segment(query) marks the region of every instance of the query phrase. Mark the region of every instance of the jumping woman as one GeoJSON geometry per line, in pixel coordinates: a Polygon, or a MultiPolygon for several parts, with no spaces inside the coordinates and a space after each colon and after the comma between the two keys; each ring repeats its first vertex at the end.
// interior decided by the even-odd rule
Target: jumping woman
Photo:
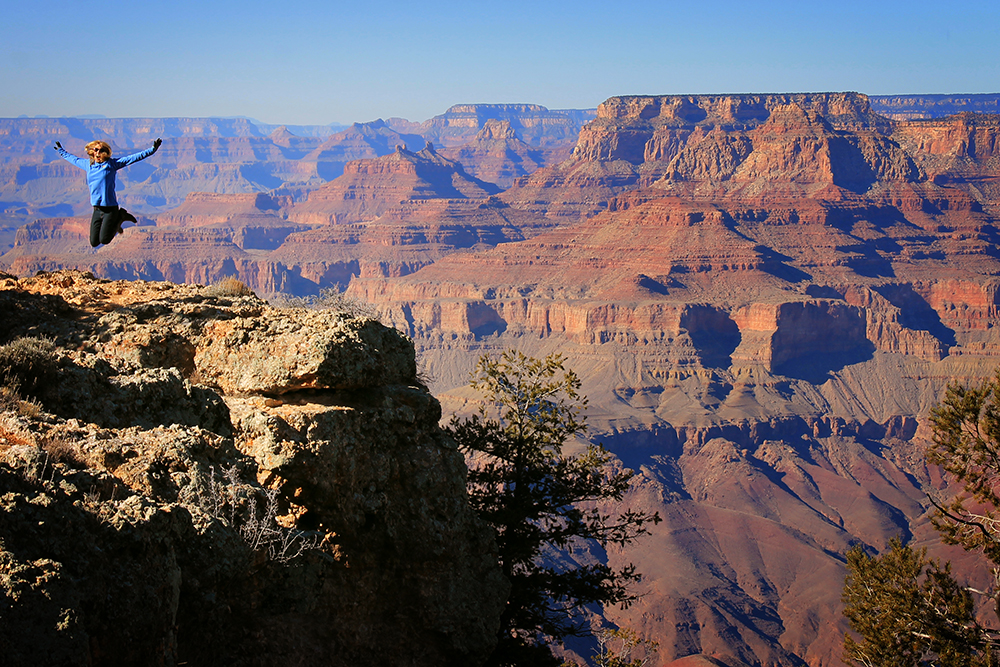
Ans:
{"type": "Polygon", "coordinates": [[[86,171],[86,178],[90,191],[91,203],[94,208],[91,223],[90,242],[93,247],[111,242],[117,233],[121,233],[122,220],[137,222],[135,218],[124,209],[118,206],[115,192],[117,171],[129,165],[151,156],[163,142],[158,137],[151,148],[124,157],[120,159],[112,158],[110,145],[103,141],[96,140],[86,144],[85,149],[89,157],[89,162],[64,150],[60,142],[56,142],[54,148],[62,158],[86,171]]]}

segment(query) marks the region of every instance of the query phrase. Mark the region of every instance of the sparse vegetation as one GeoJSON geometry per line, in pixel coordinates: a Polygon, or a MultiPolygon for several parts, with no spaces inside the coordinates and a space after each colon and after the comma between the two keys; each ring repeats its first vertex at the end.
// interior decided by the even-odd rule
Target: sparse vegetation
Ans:
{"type": "Polygon", "coordinates": [[[642,667],[648,663],[658,651],[658,642],[645,640],[634,630],[630,628],[606,628],[597,632],[598,649],[594,659],[594,667],[642,667]]]}
{"type": "Polygon", "coordinates": [[[58,359],[54,343],[48,339],[35,337],[21,337],[0,347],[0,401],[9,406],[13,406],[28,399],[37,399],[41,389],[56,378],[58,370],[58,359]]]}
{"type": "Polygon", "coordinates": [[[380,320],[380,315],[376,307],[372,304],[348,295],[335,289],[327,288],[321,290],[319,294],[299,297],[285,294],[274,294],[268,300],[271,305],[276,308],[304,308],[320,310],[333,310],[344,313],[352,317],[380,320]]]}
{"type": "Polygon", "coordinates": [[[231,276],[227,276],[205,288],[205,294],[214,297],[239,297],[255,295],[252,289],[242,281],[235,277],[231,276]]]}
{"type": "Polygon", "coordinates": [[[16,411],[19,415],[27,417],[36,417],[40,415],[42,411],[42,407],[36,399],[25,399],[20,395],[16,381],[11,380],[7,380],[4,384],[0,384],[0,411],[9,410],[16,411]]]}
{"type": "Polygon", "coordinates": [[[205,512],[225,521],[238,532],[246,544],[255,552],[265,552],[271,560],[285,564],[307,551],[319,548],[322,541],[320,536],[280,525],[278,521],[279,502],[277,490],[256,487],[241,480],[236,465],[217,471],[213,469],[210,474],[208,488],[198,499],[198,503],[205,512]]]}
{"type": "Polygon", "coordinates": [[[51,458],[53,462],[64,463],[73,467],[85,466],[85,460],[78,443],[62,437],[57,436],[43,441],[41,447],[51,458]]]}

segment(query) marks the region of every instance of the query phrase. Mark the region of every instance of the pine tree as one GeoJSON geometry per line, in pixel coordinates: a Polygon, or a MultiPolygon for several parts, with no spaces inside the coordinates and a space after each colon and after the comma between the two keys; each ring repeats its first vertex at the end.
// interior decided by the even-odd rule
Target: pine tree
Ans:
{"type": "Polygon", "coordinates": [[[962,486],[963,492],[947,503],[940,503],[931,498],[938,510],[934,522],[946,543],[957,544],[970,551],[981,551],[995,565],[1000,567],[1000,442],[1000,370],[997,376],[976,389],[955,384],[948,387],[944,401],[932,411],[931,420],[934,433],[933,443],[927,452],[928,462],[941,466],[948,475],[962,486]]]}
{"type": "Polygon", "coordinates": [[[844,639],[844,660],[868,667],[912,667],[935,665],[943,667],[974,667],[991,664],[982,629],[973,616],[974,602],[969,591],[958,584],[951,575],[950,564],[927,560],[926,549],[914,550],[894,537],[888,551],[877,557],[869,557],[859,544],[847,553],[848,573],[843,591],[844,614],[860,641],[849,634],[844,639]]]}
{"type": "Polygon", "coordinates": [[[627,510],[619,514],[607,514],[600,505],[622,500],[634,472],[612,469],[612,455],[600,446],[590,445],[578,456],[563,454],[563,445],[586,429],[583,412],[588,401],[579,393],[580,380],[572,371],[564,369],[562,356],[552,354],[541,361],[514,351],[504,351],[497,359],[486,355],[479,359],[471,384],[485,399],[478,414],[466,419],[453,418],[448,429],[470,461],[468,488],[471,505],[496,533],[501,568],[512,586],[502,618],[497,648],[488,664],[496,666],[559,665],[546,643],[583,632],[583,627],[574,619],[573,608],[593,603],[626,606],[636,598],[629,586],[640,578],[632,564],[618,571],[601,562],[566,568],[542,557],[551,550],[572,550],[588,541],[623,547],[647,532],[647,524],[660,522],[658,514],[627,510]]]}
{"type": "MultiPolygon", "coordinates": [[[[979,624],[975,618],[972,590],[961,586],[951,575],[950,564],[927,561],[925,550],[915,551],[894,539],[887,554],[870,559],[859,546],[848,553],[848,574],[844,589],[845,615],[861,641],[845,636],[845,659],[864,665],[912,665],[972,666],[1000,664],[1000,633],[979,624]]],[[[995,378],[976,387],[949,385],[944,401],[932,411],[933,443],[926,452],[928,462],[942,467],[946,477],[962,486],[962,492],[947,502],[930,498],[936,509],[933,523],[946,543],[959,545],[968,551],[980,551],[994,564],[994,575],[1000,578],[1000,370],[995,378]]],[[[1000,585],[994,589],[994,602],[1000,614],[1000,585]]]]}

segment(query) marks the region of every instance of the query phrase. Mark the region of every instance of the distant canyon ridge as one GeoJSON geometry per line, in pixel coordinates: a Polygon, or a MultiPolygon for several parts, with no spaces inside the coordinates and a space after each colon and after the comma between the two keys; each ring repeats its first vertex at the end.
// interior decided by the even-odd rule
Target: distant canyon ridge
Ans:
{"type": "MultiPolygon", "coordinates": [[[[880,552],[895,535],[956,560],[961,574],[982,585],[990,574],[974,557],[943,549],[929,525],[927,493],[945,493],[939,473],[924,463],[929,411],[951,381],[976,382],[993,373],[1000,356],[1000,95],[875,97],[856,93],[618,96],[589,111],[552,111],[535,105],[460,105],[422,124],[394,119],[357,124],[328,136],[299,136],[280,126],[265,133],[250,121],[205,119],[0,119],[0,195],[11,246],[0,259],[0,270],[21,276],[62,268],[83,269],[105,278],[208,284],[235,275],[262,295],[342,290],[377,307],[382,319],[414,339],[420,365],[447,414],[476,406],[467,375],[479,355],[513,346],[535,357],[558,351],[581,377],[589,399],[590,436],[639,473],[624,505],[658,511],[666,521],[628,552],[577,552],[577,556],[638,565],[645,595],[628,610],[608,609],[593,622],[625,625],[660,643],[660,665],[839,665],[844,624],[839,611],[845,552],[857,542],[880,552]],[[141,221],[103,249],[92,250],[86,240],[89,210],[81,174],[50,151],[55,139],[75,153],[91,138],[104,138],[120,155],[161,136],[166,140],[157,155],[120,173],[121,200],[141,221]]],[[[589,656],[585,644],[568,649],[589,656]]]]}

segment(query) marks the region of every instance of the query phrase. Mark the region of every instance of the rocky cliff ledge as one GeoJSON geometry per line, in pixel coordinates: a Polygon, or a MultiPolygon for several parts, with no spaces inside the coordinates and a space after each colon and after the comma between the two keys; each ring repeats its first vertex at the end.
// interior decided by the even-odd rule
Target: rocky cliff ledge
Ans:
{"type": "Polygon", "coordinates": [[[394,330],[343,313],[274,308],[253,296],[231,296],[218,289],[162,283],[105,281],[81,272],[59,272],[19,280],[0,273],[0,351],[22,336],[38,337],[51,366],[31,403],[0,395],[0,650],[5,665],[475,665],[489,653],[507,587],[496,565],[493,536],[466,505],[463,458],[439,428],[440,406],[416,378],[413,345],[394,330]]]}

